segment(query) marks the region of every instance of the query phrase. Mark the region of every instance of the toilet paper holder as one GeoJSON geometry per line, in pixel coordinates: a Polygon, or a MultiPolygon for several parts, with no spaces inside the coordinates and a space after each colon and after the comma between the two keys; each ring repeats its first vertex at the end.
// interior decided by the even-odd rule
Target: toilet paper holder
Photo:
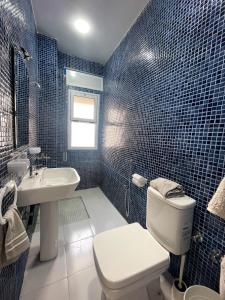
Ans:
{"type": "Polygon", "coordinates": [[[135,172],[132,176],[132,183],[138,187],[142,188],[143,187],[147,184],[149,180],[146,178],[136,173],[135,172]]]}

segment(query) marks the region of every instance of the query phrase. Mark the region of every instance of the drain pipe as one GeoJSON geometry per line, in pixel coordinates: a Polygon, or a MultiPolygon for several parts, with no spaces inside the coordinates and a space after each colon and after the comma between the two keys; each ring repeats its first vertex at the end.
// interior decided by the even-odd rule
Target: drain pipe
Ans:
{"type": "Polygon", "coordinates": [[[131,183],[132,169],[132,165],[133,163],[132,158],[129,162],[130,168],[129,168],[128,185],[128,189],[126,185],[123,186],[126,188],[125,197],[125,205],[126,217],[129,217],[130,211],[130,199],[131,183]]]}

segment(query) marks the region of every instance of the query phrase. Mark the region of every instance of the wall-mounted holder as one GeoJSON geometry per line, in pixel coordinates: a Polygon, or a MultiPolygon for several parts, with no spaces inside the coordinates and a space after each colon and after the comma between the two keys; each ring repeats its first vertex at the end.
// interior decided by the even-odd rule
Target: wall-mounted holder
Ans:
{"type": "Polygon", "coordinates": [[[39,83],[35,81],[31,82],[30,84],[40,89],[41,87],[39,83]]]}
{"type": "Polygon", "coordinates": [[[41,148],[39,147],[31,147],[29,148],[29,152],[31,155],[35,155],[40,153],[41,152],[41,148]]]}
{"type": "Polygon", "coordinates": [[[23,58],[27,61],[33,60],[32,59],[32,57],[28,51],[28,50],[22,47],[19,47],[19,51],[23,54],[23,58]]]}
{"type": "Polygon", "coordinates": [[[211,253],[210,254],[210,258],[213,263],[214,264],[218,265],[220,264],[223,257],[224,256],[221,251],[217,249],[213,249],[211,253]]]}
{"type": "Polygon", "coordinates": [[[18,158],[13,160],[12,160],[7,163],[7,169],[9,174],[13,174],[19,177],[20,178],[22,178],[25,174],[30,166],[30,160],[26,158],[22,159],[23,158],[18,158]]]}
{"type": "Polygon", "coordinates": [[[203,241],[203,237],[201,233],[202,232],[196,231],[195,231],[192,237],[192,239],[196,244],[204,242],[203,241]]]}
{"type": "Polygon", "coordinates": [[[135,174],[132,175],[132,183],[138,187],[142,188],[143,187],[148,183],[148,179],[147,179],[144,177],[140,175],[135,173],[135,174]]]}

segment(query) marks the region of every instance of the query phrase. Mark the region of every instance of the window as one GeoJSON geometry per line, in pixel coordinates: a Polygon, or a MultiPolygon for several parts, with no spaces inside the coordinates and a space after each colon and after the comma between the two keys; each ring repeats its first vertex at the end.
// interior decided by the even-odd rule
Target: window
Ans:
{"type": "Polygon", "coordinates": [[[73,86],[90,89],[99,91],[103,91],[103,79],[102,77],[91,74],[84,73],[79,71],[70,69],[66,69],[66,85],[73,86]]]}
{"type": "Polygon", "coordinates": [[[68,149],[97,149],[98,139],[98,122],[99,100],[99,95],[95,94],[82,92],[73,90],[69,90],[68,121],[68,149]]]}

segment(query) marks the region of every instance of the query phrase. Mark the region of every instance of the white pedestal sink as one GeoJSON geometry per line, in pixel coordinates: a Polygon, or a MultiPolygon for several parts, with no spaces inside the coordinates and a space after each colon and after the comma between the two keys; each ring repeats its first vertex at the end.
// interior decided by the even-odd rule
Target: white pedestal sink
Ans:
{"type": "Polygon", "coordinates": [[[55,258],[58,252],[58,201],[64,199],[72,197],[73,193],[80,181],[80,177],[74,168],[42,168],[31,177],[27,174],[23,179],[18,188],[18,197],[17,206],[26,206],[36,204],[40,204],[40,261],[46,261],[55,258]]]}

